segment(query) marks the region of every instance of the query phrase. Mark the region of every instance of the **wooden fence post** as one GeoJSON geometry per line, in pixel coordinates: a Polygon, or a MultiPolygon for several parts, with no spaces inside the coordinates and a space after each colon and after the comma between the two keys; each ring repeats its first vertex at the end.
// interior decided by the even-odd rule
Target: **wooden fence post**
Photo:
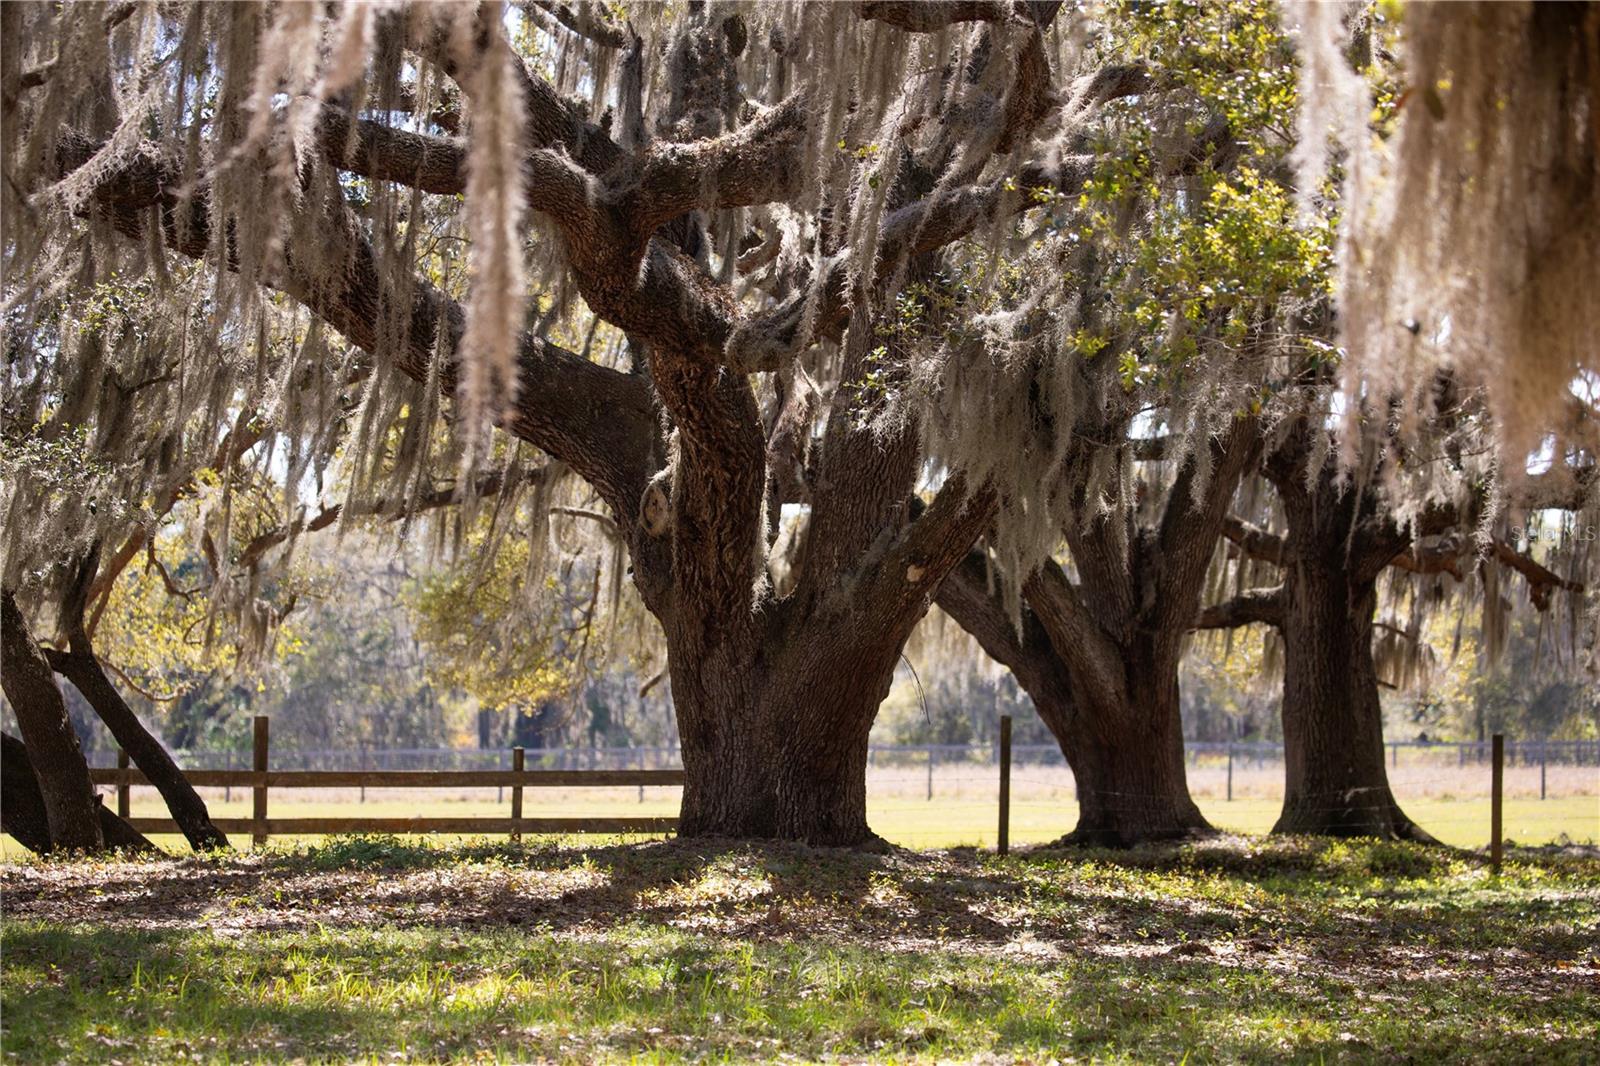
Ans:
{"type": "Polygon", "coordinates": [[[999,784],[999,800],[998,853],[1005,856],[1009,853],[1010,772],[1011,767],[1012,719],[1011,715],[1002,715],[1000,719],[999,784]]]}
{"type": "MultiPolygon", "coordinates": [[[[253,845],[258,846],[264,845],[268,838],[267,818],[268,810],[268,789],[263,779],[253,787],[252,836],[253,845]]],[[[254,716],[253,727],[253,770],[264,775],[268,768],[269,732],[269,717],[262,715],[254,716]]]]}
{"type": "Polygon", "coordinates": [[[1502,832],[1503,828],[1503,795],[1504,735],[1497,733],[1492,736],[1492,795],[1491,818],[1491,865],[1493,874],[1497,876],[1501,873],[1503,854],[1502,832]]]}
{"type": "MultiPolygon", "coordinates": [[[[513,826],[510,836],[511,841],[520,842],[522,838],[520,824],[523,814],[523,786],[519,783],[512,786],[511,811],[513,826]]],[[[517,746],[512,749],[512,767],[514,772],[523,772],[525,764],[525,752],[523,747],[517,746]]]]}
{"type": "Polygon", "coordinates": [[[123,776],[119,781],[116,791],[116,808],[118,816],[125,820],[130,817],[130,787],[127,776],[130,764],[128,753],[119,748],[117,758],[117,769],[122,772],[123,776]]]}
{"type": "Polygon", "coordinates": [[[927,749],[927,772],[926,795],[927,800],[931,801],[933,797],[934,773],[935,751],[933,746],[929,745],[927,749]]]}

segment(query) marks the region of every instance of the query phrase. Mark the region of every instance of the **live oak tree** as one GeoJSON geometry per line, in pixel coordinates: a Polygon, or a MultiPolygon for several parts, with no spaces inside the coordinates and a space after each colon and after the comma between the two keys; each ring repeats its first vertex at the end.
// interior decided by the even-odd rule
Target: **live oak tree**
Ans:
{"type": "Polygon", "coordinates": [[[1543,561],[1517,547],[1510,533],[1516,517],[1581,507],[1595,468],[1558,466],[1506,490],[1495,481],[1490,425],[1448,377],[1443,378],[1428,452],[1406,448],[1409,485],[1395,498],[1395,480],[1377,469],[1354,473],[1340,468],[1324,410],[1300,423],[1261,464],[1276,493],[1269,520],[1259,524],[1230,516],[1225,533],[1242,557],[1270,564],[1281,580],[1241,592],[1206,609],[1199,624],[1208,628],[1262,622],[1274,627],[1282,640],[1285,801],[1274,832],[1430,840],[1397,805],[1386,775],[1380,686],[1403,688],[1419,670],[1425,624],[1434,611],[1481,612],[1485,629],[1492,634],[1510,612],[1530,607],[1542,613],[1562,599],[1551,643],[1579,641],[1585,545],[1575,542],[1543,561]],[[1404,626],[1379,618],[1408,613],[1404,626]]]}
{"type": "Polygon", "coordinates": [[[1032,486],[1006,482],[997,534],[946,580],[938,603],[1014,673],[1059,741],[1076,778],[1080,817],[1069,841],[1119,846],[1209,830],[1186,787],[1178,669],[1208,589],[1207,577],[1236,490],[1282,418],[1276,393],[1290,393],[1325,289],[1329,229],[1297,228],[1283,161],[1289,148],[1281,120],[1293,108],[1293,72],[1271,9],[1220,5],[1172,18],[1175,9],[1129,7],[1119,13],[1159,81],[1177,89],[1160,114],[1137,109],[1109,131],[1121,144],[1087,186],[1077,215],[1057,238],[1078,278],[1068,343],[1020,376],[1022,402],[1066,388],[1075,398],[1032,426],[1034,440],[999,450],[1044,457],[1032,486]],[[1032,518],[1031,542],[1018,547],[1004,511],[1021,508],[1032,518]]]}
{"type": "Polygon", "coordinates": [[[1411,526],[1403,525],[1372,484],[1355,485],[1342,475],[1321,419],[1302,418],[1282,443],[1263,459],[1262,470],[1273,486],[1283,531],[1279,533],[1231,516],[1224,531],[1244,559],[1268,563],[1280,573],[1278,584],[1248,589],[1205,609],[1197,624],[1203,629],[1259,622],[1274,627],[1282,644],[1282,723],[1285,757],[1285,802],[1274,832],[1432,840],[1400,810],[1387,781],[1375,627],[1381,577],[1400,556],[1419,557],[1412,545],[1455,524],[1454,507],[1432,507],[1411,526]]]}
{"type": "MultiPolygon", "coordinates": [[[[1289,752],[1284,831],[1421,835],[1393,802],[1383,768],[1373,621],[1379,579],[1387,567],[1410,560],[1414,568],[1472,556],[1469,514],[1495,515],[1500,503],[1480,497],[1496,481],[1493,468],[1456,472],[1459,480],[1476,474],[1479,495],[1454,497],[1401,471],[1415,466],[1417,441],[1447,412],[1410,382],[1377,411],[1343,394],[1348,430],[1339,442],[1320,423],[1338,420],[1318,379],[1347,360],[1324,341],[1331,228],[1319,174],[1300,172],[1309,222],[1286,206],[1296,175],[1280,164],[1295,144],[1282,122],[1295,105],[1292,79],[1285,65],[1218,54],[1250,38],[1220,5],[1211,19],[1153,20],[1150,51],[1177,57],[1164,76],[1188,79],[1271,178],[1212,184],[1233,199],[1208,202],[1190,186],[1171,196],[1170,218],[1193,218],[1194,245],[1166,236],[1158,223],[1134,232],[1151,247],[1138,287],[1183,310],[1182,328],[1150,345],[1158,358],[1129,355],[1128,393],[1186,346],[1229,317],[1240,334],[1267,321],[1261,310],[1285,298],[1301,300],[1301,314],[1281,317],[1269,330],[1304,331],[1306,344],[1265,349],[1282,357],[1263,379],[1265,405],[1253,426],[1287,521],[1283,537],[1215,522],[1231,485],[1187,513],[1168,496],[1143,529],[1125,491],[1092,489],[1093,515],[1124,515],[1111,540],[1095,540],[1096,522],[1068,521],[1063,567],[1048,559],[1023,585],[1023,605],[1007,627],[992,572],[1003,560],[976,554],[946,582],[939,602],[1015,672],[1058,737],[1078,779],[1082,818],[1073,840],[1120,843],[1205,829],[1183,785],[1176,665],[1185,629],[1268,621],[1280,626],[1285,644],[1284,731],[1289,752]],[[1183,569],[1180,542],[1205,552],[1224,528],[1284,568],[1282,586],[1251,590],[1200,611],[1201,583],[1172,580],[1183,569]],[[1462,535],[1446,553],[1420,538],[1460,525],[1462,535]],[[1138,545],[1160,545],[1148,555],[1159,581],[1140,574],[1138,545]],[[1239,70],[1283,69],[1280,80],[1228,77],[1239,70]],[[1356,469],[1352,457],[1371,433],[1381,442],[1356,469]],[[1103,640],[1097,678],[1092,655],[1103,640]]],[[[1171,441],[1131,440],[1132,417],[1074,427],[1073,438],[1108,442],[1126,471],[1143,451],[1164,454],[1171,441]]],[[[1531,573],[1537,594],[1579,586],[1521,558],[1512,568],[1531,573]]],[[[1183,389],[1139,396],[1159,418],[1170,404],[1195,404],[1193,381],[1183,389]]],[[[1568,449],[1552,478],[1580,486],[1592,460],[1568,449]]],[[[1552,430],[1593,431],[1581,403],[1567,402],[1552,430]]],[[[1265,49],[1286,47],[1268,19],[1257,24],[1265,49]]],[[[1160,184],[1134,172],[1152,187],[1148,198],[1160,202],[1160,184]]],[[[1365,387],[1390,388],[1385,377],[1365,387]]],[[[1071,479],[1058,492],[1071,499],[1071,479]]]]}
{"type": "Polygon", "coordinates": [[[175,354],[186,375],[227,364],[244,395],[284,416],[275,427],[289,441],[324,436],[352,371],[365,373],[355,451],[393,430],[414,443],[386,477],[406,489],[442,460],[423,446],[439,417],[452,419],[455,462],[480,464],[484,420],[559,461],[594,489],[627,546],[637,591],[664,630],[686,769],[681,832],[864,842],[866,736],[905,639],[944,576],[995,518],[997,489],[955,464],[930,463],[922,409],[902,383],[945,350],[938,318],[895,330],[895,296],[918,284],[937,294],[951,265],[982,263],[1036,207],[1080,189],[1094,161],[1083,127],[1106,101],[1152,87],[1140,67],[1105,63],[1074,79],[1082,26],[1058,21],[1053,2],[634,8],[630,22],[597,5],[526,5],[511,19],[496,5],[286,6],[5,5],[4,96],[20,118],[6,125],[7,271],[28,280],[11,306],[106,279],[116,268],[169,278],[179,256],[203,262],[209,325],[175,354]],[[219,345],[253,338],[286,309],[301,308],[374,359],[342,365],[309,338],[289,361],[268,362],[266,345],[219,345]],[[575,349],[589,315],[626,340],[613,354],[575,349]],[[780,532],[794,548],[779,587],[767,572],[780,532]]]}

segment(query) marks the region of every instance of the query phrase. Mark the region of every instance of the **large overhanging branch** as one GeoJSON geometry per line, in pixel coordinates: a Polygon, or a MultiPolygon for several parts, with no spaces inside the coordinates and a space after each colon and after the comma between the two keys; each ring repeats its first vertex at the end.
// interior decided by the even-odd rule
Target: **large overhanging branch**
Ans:
{"type": "Polygon", "coordinates": [[[319,145],[330,162],[341,169],[368,178],[399,183],[429,193],[451,195],[464,192],[466,187],[466,146],[462,141],[408,131],[365,119],[352,120],[348,112],[336,106],[322,108],[318,131],[319,145]]]}
{"type": "MultiPolygon", "coordinates": [[[[834,256],[809,292],[768,314],[743,319],[731,291],[651,235],[664,223],[689,210],[746,206],[789,198],[797,190],[802,170],[797,164],[806,128],[806,93],[797,93],[742,128],[710,141],[657,145],[635,157],[561,99],[554,89],[511,55],[523,81],[530,138],[536,157],[546,152],[541,177],[532,181],[531,205],[547,213],[561,230],[578,290],[595,313],[629,333],[683,350],[692,357],[746,371],[772,369],[813,340],[842,331],[850,272],[848,250],[834,256]],[[813,336],[799,336],[802,319],[822,324],[813,336]]],[[[1010,181],[944,191],[894,212],[885,222],[879,246],[880,284],[911,257],[969,235],[1009,199],[1021,211],[1028,199],[1011,193],[1019,185],[1053,184],[1068,192],[1080,186],[1090,170],[1074,159],[1063,167],[1029,167],[1010,181]]],[[[1024,54],[1009,100],[1019,108],[1016,135],[1034,126],[1046,109],[1037,102],[1047,87],[1048,68],[1024,54]]],[[[1076,104],[1086,95],[1096,102],[1141,90],[1143,77],[1117,67],[1073,95],[1076,104]]],[[[459,72],[445,32],[435,26],[415,36],[410,45],[455,78],[459,72]]],[[[1058,4],[995,7],[989,16],[1046,25],[1058,4]]],[[[414,142],[395,148],[402,165],[422,147],[414,142]]],[[[956,7],[944,13],[954,21],[966,18],[956,7]]]]}
{"type": "MultiPolygon", "coordinates": [[[[566,462],[601,494],[626,528],[632,525],[641,491],[651,471],[657,427],[648,385],[641,379],[596,364],[528,332],[520,340],[518,400],[498,424],[508,432],[566,462]]],[[[384,344],[383,300],[389,289],[372,247],[341,198],[309,197],[292,209],[285,262],[266,282],[304,305],[359,347],[392,361],[397,370],[420,382],[428,382],[437,339],[443,334],[441,350],[454,353],[464,325],[461,306],[423,279],[412,279],[412,306],[398,345],[384,344]],[[317,255],[296,256],[296,239],[317,241],[317,255]]],[[[168,246],[195,259],[206,258],[212,247],[209,191],[204,182],[186,195],[180,173],[151,145],[96,178],[90,199],[122,233],[139,240],[153,208],[160,214],[168,246]]],[[[95,146],[69,138],[62,162],[63,173],[70,173],[94,155],[95,146]]],[[[442,389],[453,394],[459,364],[454,357],[437,375],[442,389]]]]}

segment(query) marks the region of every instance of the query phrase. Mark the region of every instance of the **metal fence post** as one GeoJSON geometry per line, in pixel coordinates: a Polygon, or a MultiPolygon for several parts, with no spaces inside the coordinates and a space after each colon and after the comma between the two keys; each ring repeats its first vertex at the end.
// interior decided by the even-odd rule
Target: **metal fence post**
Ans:
{"type": "Polygon", "coordinates": [[[1233,782],[1234,760],[1234,751],[1232,741],[1227,743],[1227,791],[1226,798],[1230,803],[1233,799],[1233,782]]]}
{"type": "Polygon", "coordinates": [[[127,774],[130,766],[130,761],[127,752],[119,747],[117,755],[117,767],[123,776],[119,779],[116,791],[116,808],[118,816],[125,820],[130,817],[130,787],[127,774]]]}
{"type": "Polygon", "coordinates": [[[1492,739],[1492,785],[1491,828],[1491,865],[1493,874],[1497,876],[1501,873],[1503,853],[1502,835],[1503,825],[1503,794],[1504,738],[1502,734],[1495,733],[1492,739]]]}
{"type": "Polygon", "coordinates": [[[926,797],[929,802],[933,797],[933,783],[934,771],[935,751],[934,747],[930,744],[927,749],[927,776],[926,797]]]}
{"type": "Polygon", "coordinates": [[[999,817],[997,847],[999,855],[1007,855],[1009,850],[1010,774],[1011,766],[1012,732],[1012,716],[1003,714],[1000,719],[999,748],[999,817]]]}
{"type": "Polygon", "coordinates": [[[1548,748],[1548,740],[1540,742],[1540,767],[1541,771],[1540,782],[1540,797],[1542,802],[1547,798],[1546,783],[1548,748]]]}
{"type": "MultiPolygon", "coordinates": [[[[253,788],[252,841],[255,846],[264,845],[268,838],[267,816],[268,812],[268,790],[263,776],[253,788]]],[[[268,768],[269,734],[269,717],[262,715],[254,716],[253,727],[253,770],[264,775],[268,768]]]]}

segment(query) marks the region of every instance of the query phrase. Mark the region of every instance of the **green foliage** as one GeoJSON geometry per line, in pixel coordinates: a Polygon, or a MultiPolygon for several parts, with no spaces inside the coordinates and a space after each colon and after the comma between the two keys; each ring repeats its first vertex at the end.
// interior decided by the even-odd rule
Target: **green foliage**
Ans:
{"type": "Polygon", "coordinates": [[[583,645],[570,639],[576,633],[586,645],[584,606],[575,590],[556,577],[529,574],[527,541],[522,539],[500,545],[492,554],[485,553],[482,533],[469,537],[469,551],[481,563],[438,570],[417,580],[407,595],[418,620],[418,634],[427,649],[427,672],[437,685],[463,689],[489,709],[526,708],[569,695],[581,678],[583,645]]]}
{"type": "Polygon", "coordinates": [[[1552,647],[1551,619],[1528,609],[1510,614],[1503,658],[1499,663],[1485,664],[1481,651],[1482,638],[1480,613],[1463,604],[1461,616],[1445,613],[1431,620],[1424,635],[1440,665],[1424,690],[1413,694],[1385,694],[1389,734],[1406,740],[1423,732],[1435,740],[1482,740],[1497,732],[1519,739],[1590,740],[1600,737],[1600,692],[1581,666],[1573,662],[1571,649],[1552,647]]]}
{"type": "Polygon", "coordinates": [[[1284,162],[1294,141],[1290,122],[1297,105],[1292,51],[1278,22],[1276,6],[1251,0],[1230,3],[1130,2],[1110,4],[1107,14],[1116,59],[1149,64],[1155,81],[1173,91],[1167,109],[1151,109],[1142,98],[1114,104],[1098,145],[1101,162],[1079,198],[1068,231],[1072,240],[1098,249],[1106,303],[1096,327],[1078,332],[1076,348],[1091,358],[1115,339],[1124,388],[1182,383],[1206,347],[1241,355],[1247,340],[1287,314],[1325,301],[1330,291],[1335,221],[1325,214],[1301,224],[1284,162]],[[1239,163],[1218,167],[1191,146],[1219,140],[1239,163]]]}

